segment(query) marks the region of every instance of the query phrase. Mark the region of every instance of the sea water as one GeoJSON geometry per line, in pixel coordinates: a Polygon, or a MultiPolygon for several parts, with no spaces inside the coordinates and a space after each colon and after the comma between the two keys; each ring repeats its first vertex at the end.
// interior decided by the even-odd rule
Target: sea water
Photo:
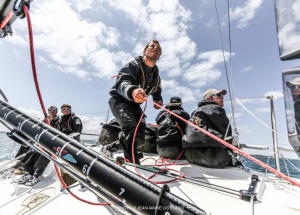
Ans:
{"type": "MultiPolygon", "coordinates": [[[[280,158],[279,161],[280,170],[283,174],[288,175],[291,177],[300,179],[300,160],[298,159],[284,159],[280,158]]],[[[254,155],[252,156],[259,160],[275,169],[276,169],[275,159],[271,157],[272,158],[269,158],[265,156],[254,155]]],[[[244,158],[244,164],[251,169],[252,169],[259,172],[266,172],[266,169],[253,162],[246,158],[244,158]]]]}
{"type": "MultiPolygon", "coordinates": [[[[10,139],[7,137],[5,133],[0,133],[0,163],[5,160],[9,159],[15,155],[17,151],[21,144],[15,143],[10,139]]],[[[300,159],[280,159],[280,166],[281,172],[291,177],[300,179],[300,159]]],[[[251,169],[261,172],[266,172],[266,170],[262,167],[251,161],[246,158],[243,158],[243,159],[245,166],[250,168],[251,169]]],[[[275,159],[273,158],[269,158],[266,156],[253,155],[253,157],[272,167],[276,169],[275,166],[275,159]]]]}

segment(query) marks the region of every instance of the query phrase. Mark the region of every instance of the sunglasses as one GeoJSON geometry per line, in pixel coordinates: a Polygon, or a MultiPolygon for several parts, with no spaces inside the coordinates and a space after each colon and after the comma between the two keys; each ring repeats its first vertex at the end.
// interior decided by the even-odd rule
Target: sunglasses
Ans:
{"type": "Polygon", "coordinates": [[[219,93],[215,94],[212,95],[219,98],[223,97],[223,94],[219,93]]]}
{"type": "Polygon", "coordinates": [[[300,89],[300,86],[293,85],[289,88],[292,90],[295,90],[300,89]]]}
{"type": "Polygon", "coordinates": [[[49,112],[57,112],[57,110],[55,109],[48,109],[49,112]]]}
{"type": "Polygon", "coordinates": [[[72,109],[68,108],[62,108],[62,111],[70,111],[72,109]]]}

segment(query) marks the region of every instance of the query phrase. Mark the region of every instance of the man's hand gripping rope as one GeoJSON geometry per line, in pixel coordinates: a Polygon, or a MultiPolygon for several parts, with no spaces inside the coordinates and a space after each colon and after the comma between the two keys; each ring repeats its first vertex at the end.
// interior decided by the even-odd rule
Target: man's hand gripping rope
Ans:
{"type": "Polygon", "coordinates": [[[142,88],[136,88],[138,89],[134,89],[132,92],[132,96],[133,100],[137,103],[142,103],[147,100],[147,96],[145,92],[142,88]]]}
{"type": "MultiPolygon", "coordinates": [[[[148,98],[145,92],[142,88],[137,88],[132,91],[132,96],[133,100],[137,103],[141,103],[145,102],[148,98]]],[[[157,103],[154,103],[154,108],[156,109],[160,109],[162,107],[163,103],[161,101],[157,101],[157,103]]]]}

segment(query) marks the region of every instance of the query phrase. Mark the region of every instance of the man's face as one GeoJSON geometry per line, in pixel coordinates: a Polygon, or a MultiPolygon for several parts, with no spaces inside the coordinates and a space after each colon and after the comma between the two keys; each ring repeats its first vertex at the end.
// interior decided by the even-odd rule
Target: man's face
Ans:
{"type": "Polygon", "coordinates": [[[148,47],[145,51],[145,55],[146,57],[156,61],[159,60],[161,53],[161,48],[158,43],[152,42],[151,42],[148,47]]]}
{"type": "Polygon", "coordinates": [[[48,114],[54,116],[58,115],[57,114],[57,109],[53,108],[49,108],[48,110],[48,114]]]}
{"type": "Polygon", "coordinates": [[[62,109],[61,107],[61,111],[63,115],[67,115],[71,113],[71,108],[67,107],[63,107],[62,109]]]}
{"type": "Polygon", "coordinates": [[[224,97],[223,94],[219,93],[215,94],[211,96],[211,100],[212,100],[217,103],[220,107],[223,107],[224,105],[224,100],[223,102],[224,97]]]}
{"type": "Polygon", "coordinates": [[[291,90],[292,97],[294,102],[300,100],[300,86],[293,86],[290,88],[291,90]]]}

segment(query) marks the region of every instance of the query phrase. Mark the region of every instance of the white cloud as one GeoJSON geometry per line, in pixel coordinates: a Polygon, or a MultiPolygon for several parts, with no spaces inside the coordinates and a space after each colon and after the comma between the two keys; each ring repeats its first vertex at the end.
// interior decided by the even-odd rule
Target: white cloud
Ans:
{"type": "Polygon", "coordinates": [[[283,49],[284,53],[282,54],[289,54],[297,50],[298,47],[299,49],[299,40],[300,42],[299,30],[295,24],[295,23],[290,22],[286,24],[280,29],[279,28],[278,36],[280,43],[284,43],[280,45],[283,46],[283,49]]]}
{"type": "Polygon", "coordinates": [[[101,127],[100,123],[104,123],[106,119],[105,118],[104,116],[96,116],[92,117],[84,115],[79,115],[77,116],[81,119],[83,126],[83,133],[87,133],[100,134],[101,128],[101,127]]]}
{"type": "Polygon", "coordinates": [[[296,21],[297,19],[298,23],[300,20],[300,16],[299,12],[300,8],[300,2],[299,1],[295,1],[295,3],[294,1],[292,7],[293,15],[296,21]]]}
{"type": "MultiPolygon", "coordinates": [[[[198,57],[200,61],[199,63],[195,64],[188,68],[183,76],[183,79],[187,81],[194,87],[202,87],[206,85],[211,84],[213,83],[219,79],[221,75],[221,71],[216,68],[219,64],[223,63],[223,55],[222,51],[218,50],[214,51],[210,51],[199,54],[198,57]]],[[[229,53],[225,51],[224,55],[226,61],[229,57],[229,53]]],[[[234,54],[231,55],[234,56],[234,54]]]]}
{"type": "MultiPolygon", "coordinates": [[[[83,79],[88,79],[91,71],[84,69],[84,64],[90,55],[99,50],[100,47],[113,47],[118,46],[119,32],[114,28],[107,26],[100,22],[93,22],[84,18],[72,8],[68,1],[54,0],[52,1],[42,1],[32,7],[31,18],[33,23],[34,37],[34,43],[36,48],[47,53],[44,57],[49,59],[44,61],[57,66],[61,71],[74,74],[83,79]]],[[[91,70],[99,68],[90,67],[91,70]]],[[[89,5],[92,4],[92,1],[88,1],[89,5]]],[[[90,9],[90,6],[85,8],[90,9]]]]}
{"type": "Polygon", "coordinates": [[[245,0],[247,1],[243,1],[243,5],[239,6],[232,10],[230,10],[230,16],[232,20],[237,20],[238,22],[237,28],[242,28],[247,26],[250,20],[252,20],[259,9],[263,2],[262,0],[245,0]]]}
{"type": "Polygon", "coordinates": [[[127,14],[130,19],[138,26],[137,32],[146,36],[143,41],[139,40],[135,45],[134,49],[134,53],[141,54],[145,43],[153,39],[159,38],[162,48],[162,56],[159,65],[160,69],[167,72],[166,74],[171,77],[179,77],[182,73],[182,65],[191,60],[196,54],[196,43],[188,37],[187,32],[191,18],[191,12],[183,7],[177,0],[163,1],[157,1],[149,1],[149,5],[144,5],[139,1],[114,1],[109,3],[115,8],[121,10],[127,14]]]}
{"type": "Polygon", "coordinates": [[[101,78],[109,78],[112,76],[117,74],[118,69],[114,61],[113,56],[107,49],[101,49],[96,52],[93,55],[89,56],[88,60],[95,69],[96,67],[96,73],[95,71],[94,75],[101,78]]]}
{"type": "Polygon", "coordinates": [[[109,5],[118,10],[120,10],[126,12],[126,13],[130,19],[131,19],[136,23],[140,23],[141,21],[145,21],[146,19],[147,14],[146,9],[143,5],[141,0],[134,0],[136,1],[128,0],[114,0],[107,3],[111,4],[109,5]]]}
{"type": "MultiPolygon", "coordinates": [[[[235,112],[234,115],[234,117],[235,121],[239,121],[244,115],[244,113],[235,112]]],[[[233,113],[228,113],[226,114],[229,119],[231,120],[233,115],[231,114],[233,113]]]]}
{"type": "MultiPolygon", "coordinates": [[[[196,102],[197,100],[192,89],[188,88],[190,87],[180,86],[180,85],[176,80],[172,79],[170,80],[162,80],[163,89],[163,93],[166,95],[169,95],[170,97],[174,96],[178,96],[182,98],[183,103],[196,102]]],[[[164,103],[167,103],[169,101],[164,101],[164,103]]]]}
{"type": "Polygon", "coordinates": [[[251,66],[242,67],[241,71],[245,73],[250,71],[255,67],[253,65],[249,65],[251,66]]]}
{"type": "Polygon", "coordinates": [[[69,0],[70,3],[74,3],[73,4],[77,11],[81,12],[89,9],[93,9],[93,4],[98,4],[103,2],[103,0],[85,0],[75,1],[69,0]]]}

